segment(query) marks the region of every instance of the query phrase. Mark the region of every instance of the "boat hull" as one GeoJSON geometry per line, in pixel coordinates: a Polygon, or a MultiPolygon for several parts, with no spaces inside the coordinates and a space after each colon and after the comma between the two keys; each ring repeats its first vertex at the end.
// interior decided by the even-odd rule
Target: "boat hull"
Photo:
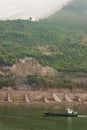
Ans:
{"type": "Polygon", "coordinates": [[[77,117],[79,115],[77,114],[60,114],[56,113],[44,112],[46,113],[42,113],[46,116],[57,116],[70,117],[77,117]]]}

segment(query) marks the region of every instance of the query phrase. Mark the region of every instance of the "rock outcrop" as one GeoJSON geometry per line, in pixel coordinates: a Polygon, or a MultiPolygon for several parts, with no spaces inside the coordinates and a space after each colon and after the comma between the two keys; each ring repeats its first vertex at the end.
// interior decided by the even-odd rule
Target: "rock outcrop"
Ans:
{"type": "Polygon", "coordinates": [[[53,99],[57,102],[62,102],[60,98],[54,93],[53,94],[53,99]]]}
{"type": "Polygon", "coordinates": [[[72,100],[66,93],[65,95],[65,101],[70,102],[72,102],[72,100]]]}
{"type": "Polygon", "coordinates": [[[10,94],[7,95],[7,100],[9,103],[13,101],[12,100],[10,96],[10,94]]]}
{"type": "Polygon", "coordinates": [[[45,103],[49,103],[48,98],[47,100],[46,95],[44,95],[44,101],[45,103]]]}
{"type": "Polygon", "coordinates": [[[45,67],[39,64],[36,60],[36,59],[29,57],[30,58],[27,57],[23,59],[20,59],[14,64],[13,65],[10,69],[12,73],[16,75],[17,76],[25,76],[37,74],[38,75],[45,76],[45,75],[49,76],[53,76],[57,74],[57,71],[52,68],[48,66],[45,66],[45,67]]]}
{"type": "Polygon", "coordinates": [[[30,101],[27,94],[25,94],[24,97],[25,97],[25,101],[26,103],[30,103],[30,101]]]}

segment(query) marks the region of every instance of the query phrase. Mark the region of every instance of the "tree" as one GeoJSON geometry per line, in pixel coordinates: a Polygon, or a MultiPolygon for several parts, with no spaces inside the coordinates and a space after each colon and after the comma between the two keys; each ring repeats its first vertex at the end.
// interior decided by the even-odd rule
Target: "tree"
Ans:
{"type": "Polygon", "coordinates": [[[29,17],[29,20],[32,21],[32,17],[29,17]]]}

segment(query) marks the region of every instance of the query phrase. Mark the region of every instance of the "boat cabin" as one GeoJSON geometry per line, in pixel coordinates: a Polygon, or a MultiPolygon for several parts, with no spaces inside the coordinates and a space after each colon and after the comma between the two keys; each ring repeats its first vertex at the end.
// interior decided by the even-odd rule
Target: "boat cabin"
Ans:
{"type": "Polygon", "coordinates": [[[71,114],[69,115],[73,114],[77,114],[77,112],[75,112],[71,109],[70,108],[66,109],[66,114],[71,114]]]}

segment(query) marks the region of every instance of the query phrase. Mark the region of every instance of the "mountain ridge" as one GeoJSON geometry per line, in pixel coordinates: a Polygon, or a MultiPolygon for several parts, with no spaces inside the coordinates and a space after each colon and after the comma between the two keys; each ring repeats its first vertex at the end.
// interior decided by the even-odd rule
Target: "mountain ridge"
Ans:
{"type": "MultiPolygon", "coordinates": [[[[9,9],[7,12],[8,12],[7,15],[8,16],[4,16],[5,14],[3,11],[3,9],[0,10],[2,10],[3,16],[2,20],[8,20],[6,19],[11,20],[23,19],[25,20],[29,19],[31,16],[33,21],[37,20],[42,19],[51,15],[55,13],[56,11],[61,10],[62,7],[63,9],[63,6],[67,5],[69,1],[72,1],[70,0],[66,0],[56,1],[56,0],[53,2],[49,0],[48,1],[44,1],[40,2],[41,1],[36,1],[36,4],[33,3],[35,2],[27,2],[27,6],[26,7],[26,2],[24,2],[25,8],[23,6],[21,9],[21,2],[18,3],[20,3],[20,7],[19,7],[18,11],[15,11],[11,10],[11,13],[10,11],[9,13],[10,8],[12,7],[8,5],[11,3],[7,4],[7,7],[9,7],[9,9]],[[43,6],[42,4],[43,2],[43,6]],[[38,6],[39,4],[39,8],[38,6]]],[[[17,2],[17,0],[14,5],[12,5],[14,10],[14,8],[16,9],[15,5],[17,2]]],[[[3,6],[2,4],[2,9],[3,7],[3,6]]],[[[4,11],[4,12],[6,11],[4,9],[4,11]]],[[[0,15],[1,16],[2,16],[2,14],[0,15]]]]}
{"type": "Polygon", "coordinates": [[[39,63],[43,65],[47,65],[52,67],[58,71],[67,71],[73,72],[71,71],[78,72],[87,72],[87,57],[86,59],[87,53],[87,26],[86,7],[87,3],[86,0],[73,0],[72,2],[65,6],[62,10],[47,18],[39,20],[34,22],[31,20],[15,20],[9,21],[11,20],[4,21],[0,21],[0,65],[10,65],[14,64],[16,60],[22,58],[26,57],[26,56],[35,58],[39,63]],[[85,14],[83,15],[78,16],[80,15],[79,14],[85,14]],[[85,9],[84,7],[85,4],[85,9]]]}

